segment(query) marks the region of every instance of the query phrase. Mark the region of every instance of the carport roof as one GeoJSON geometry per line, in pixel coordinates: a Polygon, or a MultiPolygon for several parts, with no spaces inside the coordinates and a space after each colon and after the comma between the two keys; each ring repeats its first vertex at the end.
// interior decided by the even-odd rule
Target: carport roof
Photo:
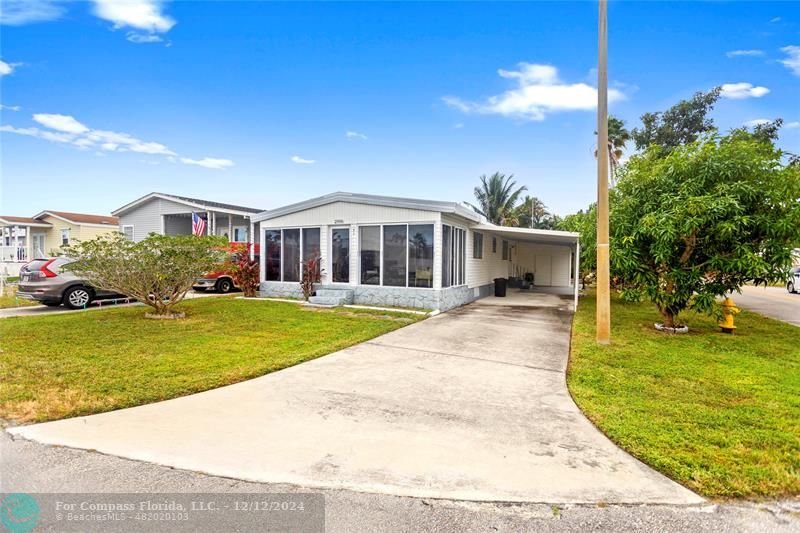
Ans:
{"type": "Polygon", "coordinates": [[[573,232],[514,227],[497,226],[492,224],[483,223],[470,228],[475,231],[498,235],[510,240],[533,242],[545,244],[564,245],[573,245],[578,242],[580,234],[573,232]]]}

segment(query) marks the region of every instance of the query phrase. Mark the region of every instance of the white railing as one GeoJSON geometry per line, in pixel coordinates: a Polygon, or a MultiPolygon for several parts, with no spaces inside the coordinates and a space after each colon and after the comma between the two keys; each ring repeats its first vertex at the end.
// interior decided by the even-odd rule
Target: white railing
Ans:
{"type": "Polygon", "coordinates": [[[0,246],[0,261],[5,262],[24,262],[28,261],[27,247],[23,246],[15,246],[0,246]]]}

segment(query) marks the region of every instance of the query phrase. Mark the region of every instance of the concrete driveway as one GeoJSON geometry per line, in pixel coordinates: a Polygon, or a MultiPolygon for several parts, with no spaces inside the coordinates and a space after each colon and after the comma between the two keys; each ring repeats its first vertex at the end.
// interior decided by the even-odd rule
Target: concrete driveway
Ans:
{"type": "Polygon", "coordinates": [[[586,420],[569,397],[565,384],[572,302],[555,295],[537,294],[525,298],[485,299],[325,357],[249,381],[174,400],[104,414],[9,429],[12,434],[45,443],[82,448],[174,467],[247,480],[412,496],[468,500],[567,503],[701,503],[698,496],[641,464],[611,443],[586,420]]]}
{"type": "Polygon", "coordinates": [[[733,293],[731,297],[738,306],[781,321],[787,322],[796,326],[800,326],[800,293],[791,294],[783,287],[764,287],[742,286],[742,294],[733,293]]]}

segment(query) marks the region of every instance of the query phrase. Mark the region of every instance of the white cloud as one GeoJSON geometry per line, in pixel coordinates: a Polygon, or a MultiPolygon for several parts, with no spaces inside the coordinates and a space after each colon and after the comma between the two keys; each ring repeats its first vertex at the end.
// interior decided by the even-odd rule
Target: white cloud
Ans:
{"type": "Polygon", "coordinates": [[[781,51],[787,54],[787,58],[779,61],[796,76],[800,76],[800,46],[791,45],[781,48],[781,51]]]}
{"type": "Polygon", "coordinates": [[[51,0],[3,0],[0,12],[0,24],[16,26],[32,23],[48,21],[57,19],[61,17],[65,11],[61,3],[51,0]]]}
{"type": "Polygon", "coordinates": [[[348,139],[354,139],[367,140],[367,136],[361,133],[353,131],[347,131],[345,135],[348,139]]]}
{"type": "Polygon", "coordinates": [[[464,125],[463,123],[457,123],[453,125],[454,130],[455,129],[461,129],[465,126],[464,125]]]}
{"type": "Polygon", "coordinates": [[[726,53],[727,57],[731,58],[738,57],[759,57],[764,55],[764,51],[756,49],[752,49],[750,50],[736,50],[730,51],[726,53]]]}
{"type": "Polygon", "coordinates": [[[180,161],[184,163],[184,164],[201,166],[206,168],[215,169],[223,169],[228,168],[234,165],[233,161],[226,159],[206,158],[199,160],[195,160],[187,158],[180,158],[180,161]]]}
{"type": "Polygon", "coordinates": [[[750,128],[761,125],[769,123],[773,121],[767,119],[761,118],[757,119],[755,119],[744,122],[743,125],[750,128]]]}
{"type": "Polygon", "coordinates": [[[94,0],[95,6],[94,12],[96,16],[114,23],[114,29],[129,27],[153,33],[163,33],[169,31],[176,23],[174,19],[162,13],[162,2],[158,0],[94,0]]]}
{"type": "MultiPolygon", "coordinates": [[[[172,162],[178,154],[163,144],[152,141],[144,141],[126,133],[91,129],[71,116],[58,114],[44,114],[38,113],[33,115],[33,120],[48,129],[40,129],[36,127],[24,128],[18,128],[8,125],[0,127],[0,131],[39,138],[53,142],[69,143],[83,150],[94,148],[98,153],[109,152],[132,152],[151,155],[163,156],[172,162]]],[[[182,157],[181,161],[186,164],[198,165],[208,168],[221,169],[235,165],[231,160],[211,158],[193,159],[182,157]]]]}
{"type": "Polygon", "coordinates": [[[291,157],[291,161],[297,164],[314,164],[317,160],[305,159],[299,156],[296,155],[291,157]]]}
{"type": "Polygon", "coordinates": [[[158,35],[154,34],[145,34],[133,32],[131,31],[126,34],[126,39],[131,42],[138,44],[152,43],[163,42],[163,38],[158,35]]]}
{"type": "Polygon", "coordinates": [[[792,121],[794,122],[789,122],[784,125],[785,128],[793,129],[798,128],[800,128],[800,121],[792,121]]]}
{"type": "Polygon", "coordinates": [[[12,74],[16,68],[21,63],[8,63],[4,61],[0,60],[0,77],[12,74]]]}
{"type": "Polygon", "coordinates": [[[770,20],[770,23],[777,23],[781,21],[782,20],[781,17],[775,17],[770,20]]]}
{"type": "Polygon", "coordinates": [[[42,125],[48,128],[64,132],[76,134],[84,133],[90,130],[89,128],[77,121],[74,117],[58,114],[33,114],[33,120],[42,125]]]}
{"type": "Polygon", "coordinates": [[[755,86],[750,83],[741,82],[739,83],[729,83],[721,85],[721,96],[725,98],[736,99],[744,99],[752,97],[758,98],[763,96],[770,92],[768,88],[761,86],[755,86]]]}
{"type": "MultiPolygon", "coordinates": [[[[495,114],[537,121],[544,120],[548,114],[564,111],[587,110],[595,110],[597,103],[597,89],[585,83],[565,83],[559,78],[557,68],[551,65],[526,63],[522,62],[517,71],[500,69],[498,73],[501,77],[516,81],[517,87],[498,95],[491,96],[480,102],[469,101],[453,96],[442,97],[444,103],[464,113],[495,114]]],[[[624,92],[613,88],[608,91],[609,103],[625,99],[624,92]]]]}
{"type": "Polygon", "coordinates": [[[7,110],[17,112],[21,110],[21,106],[12,106],[1,104],[0,105],[0,110],[7,110]]]}

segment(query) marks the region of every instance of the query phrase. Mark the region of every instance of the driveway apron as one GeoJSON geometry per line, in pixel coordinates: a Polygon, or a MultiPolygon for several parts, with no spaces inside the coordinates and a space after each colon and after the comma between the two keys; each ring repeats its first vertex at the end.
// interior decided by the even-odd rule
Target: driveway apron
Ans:
{"type": "Polygon", "coordinates": [[[487,298],[327,356],[252,380],[173,400],[101,414],[9,429],[12,434],[44,443],[74,447],[211,474],[251,480],[411,496],[486,501],[516,501],[562,503],[698,503],[704,500],[618,449],[585,418],[570,398],[565,382],[572,313],[570,300],[549,294],[533,294],[528,298],[487,298]]]}

